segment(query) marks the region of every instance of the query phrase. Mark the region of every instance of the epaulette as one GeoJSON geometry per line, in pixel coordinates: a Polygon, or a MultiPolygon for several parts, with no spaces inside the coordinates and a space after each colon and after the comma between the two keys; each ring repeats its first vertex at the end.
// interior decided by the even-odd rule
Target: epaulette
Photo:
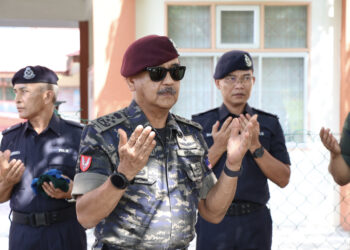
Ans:
{"type": "Polygon", "coordinates": [[[72,125],[79,128],[84,128],[84,125],[78,122],[70,120],[63,120],[70,125],[72,125]]]}
{"type": "Polygon", "coordinates": [[[208,110],[207,110],[203,112],[201,112],[193,115],[191,116],[196,117],[200,116],[205,115],[211,112],[218,112],[216,111],[220,108],[218,107],[208,110]]]}
{"type": "Polygon", "coordinates": [[[251,108],[258,113],[265,114],[263,115],[271,116],[277,119],[279,119],[279,117],[275,114],[269,113],[265,111],[254,108],[251,108]]]}
{"type": "Polygon", "coordinates": [[[90,122],[91,126],[92,124],[97,131],[98,132],[102,132],[107,130],[121,123],[126,120],[126,116],[120,111],[116,111],[118,112],[111,113],[98,118],[90,122]]]}
{"type": "Polygon", "coordinates": [[[200,130],[202,130],[202,126],[198,123],[191,120],[189,120],[183,117],[176,115],[173,114],[174,117],[176,121],[184,123],[190,125],[199,129],[200,130]]]}
{"type": "Polygon", "coordinates": [[[21,127],[24,123],[19,123],[17,124],[16,124],[2,131],[2,135],[4,135],[21,127]]]}

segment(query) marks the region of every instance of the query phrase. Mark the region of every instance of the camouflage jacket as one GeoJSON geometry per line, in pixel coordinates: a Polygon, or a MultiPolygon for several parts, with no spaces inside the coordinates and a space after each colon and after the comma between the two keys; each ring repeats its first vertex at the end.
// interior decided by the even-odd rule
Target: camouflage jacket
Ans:
{"type": "MultiPolygon", "coordinates": [[[[113,212],[96,226],[95,235],[98,243],[107,243],[120,249],[179,249],[186,248],[194,237],[194,226],[196,222],[196,213],[199,200],[205,198],[209,190],[216,183],[216,178],[207,165],[207,146],[201,134],[201,127],[196,123],[169,113],[166,126],[169,130],[164,146],[159,135],[156,136],[156,146],[152,152],[146,166],[136,175],[134,183],[129,186],[113,212]]],[[[116,169],[119,164],[118,147],[119,140],[117,130],[120,128],[124,129],[129,137],[137,125],[151,126],[145,115],[134,100],[130,106],[117,112],[104,116],[93,121],[84,129],[80,149],[80,155],[91,157],[91,164],[88,169],[81,168],[80,158],[77,165],[77,174],[74,182],[73,195],[83,194],[101,185],[116,169]]]]}

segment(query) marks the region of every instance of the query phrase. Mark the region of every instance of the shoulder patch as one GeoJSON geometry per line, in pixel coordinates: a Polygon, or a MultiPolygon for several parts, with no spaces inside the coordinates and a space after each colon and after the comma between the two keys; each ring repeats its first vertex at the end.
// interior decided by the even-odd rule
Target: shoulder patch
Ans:
{"type": "Polygon", "coordinates": [[[117,112],[112,113],[98,118],[92,121],[91,122],[91,123],[97,131],[98,132],[102,132],[107,130],[121,123],[126,120],[126,117],[121,111],[117,111],[117,112]]]}
{"type": "Polygon", "coordinates": [[[78,122],[70,120],[65,120],[64,118],[64,121],[70,125],[72,125],[80,128],[84,128],[84,125],[78,122]]]}
{"type": "Polygon", "coordinates": [[[192,117],[197,117],[208,114],[212,112],[218,112],[216,111],[220,108],[218,107],[202,112],[192,115],[192,117]]]}
{"type": "Polygon", "coordinates": [[[187,119],[183,117],[176,115],[173,114],[174,117],[176,121],[184,123],[192,126],[198,128],[196,129],[202,130],[202,126],[198,123],[187,119]]]}
{"type": "Polygon", "coordinates": [[[4,135],[21,127],[24,123],[19,123],[17,124],[16,124],[2,131],[2,135],[4,135]]]}
{"type": "Polygon", "coordinates": [[[276,115],[271,113],[269,113],[265,111],[254,108],[252,108],[253,110],[259,114],[259,113],[262,114],[273,117],[277,119],[278,119],[280,118],[276,115]]]}

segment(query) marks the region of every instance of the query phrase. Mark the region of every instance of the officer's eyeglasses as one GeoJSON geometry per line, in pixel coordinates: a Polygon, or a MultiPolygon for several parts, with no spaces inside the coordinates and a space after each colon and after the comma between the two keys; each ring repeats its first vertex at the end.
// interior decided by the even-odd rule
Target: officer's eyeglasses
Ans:
{"type": "Polygon", "coordinates": [[[250,83],[252,81],[253,77],[252,75],[243,75],[242,77],[238,77],[233,75],[229,75],[224,78],[225,83],[232,84],[236,84],[240,82],[244,84],[250,83]]]}
{"type": "Polygon", "coordinates": [[[184,76],[186,70],[186,66],[181,66],[177,65],[169,68],[159,67],[146,67],[146,69],[144,70],[148,71],[149,75],[151,80],[157,82],[162,81],[166,76],[167,72],[169,72],[172,79],[176,81],[182,80],[184,76]]]}

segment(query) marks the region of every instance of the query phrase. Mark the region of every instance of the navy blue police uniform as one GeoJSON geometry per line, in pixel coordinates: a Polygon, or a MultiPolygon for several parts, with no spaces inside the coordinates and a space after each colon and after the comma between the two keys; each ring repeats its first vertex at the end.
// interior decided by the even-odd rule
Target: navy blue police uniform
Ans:
{"type": "MultiPolygon", "coordinates": [[[[271,249],[272,239],[272,221],[269,209],[266,205],[270,197],[267,178],[256,163],[249,150],[242,161],[242,173],[239,177],[235,197],[222,222],[218,224],[213,224],[206,222],[199,214],[196,226],[197,238],[197,249],[202,250],[255,249],[263,250],[267,249],[271,249]]],[[[260,125],[260,131],[259,140],[263,147],[275,158],[286,164],[290,164],[289,156],[285,144],[284,135],[277,116],[257,109],[251,108],[247,103],[243,112],[251,115],[258,114],[258,121],[260,125]]],[[[203,128],[202,132],[209,148],[213,145],[213,138],[211,134],[212,127],[216,121],[220,121],[220,127],[229,116],[238,117],[230,113],[224,104],[220,107],[192,116],[192,120],[201,124],[203,128]]],[[[213,171],[218,178],[222,171],[226,161],[226,151],[213,168],[213,171]]]]}
{"type": "MultiPolygon", "coordinates": [[[[28,121],[15,125],[2,132],[3,136],[0,147],[0,151],[11,150],[10,159],[18,159],[24,163],[25,169],[20,181],[14,185],[10,196],[11,220],[9,239],[9,250],[16,250],[23,249],[30,250],[82,250],[87,248],[85,229],[77,222],[75,203],[71,203],[64,199],[55,199],[41,193],[36,194],[32,188],[33,179],[45,176],[49,170],[59,172],[73,180],[75,173],[75,165],[77,160],[80,141],[83,128],[81,124],[63,119],[53,112],[47,127],[39,135],[28,121]]],[[[28,66],[16,72],[12,80],[13,87],[17,84],[29,84],[44,83],[57,85],[58,77],[51,69],[39,66],[28,66]]],[[[56,179],[50,179],[54,184],[56,179]]]]}
{"type": "Polygon", "coordinates": [[[62,119],[54,113],[48,126],[42,133],[37,134],[28,121],[13,126],[2,132],[3,136],[1,143],[1,151],[10,150],[11,152],[10,160],[15,159],[20,159],[24,164],[26,168],[21,180],[13,189],[10,200],[10,207],[12,211],[12,220],[9,238],[9,249],[18,250],[26,246],[25,249],[40,250],[54,249],[61,250],[63,249],[68,250],[86,249],[86,236],[84,228],[77,221],[75,209],[75,203],[71,203],[63,199],[58,199],[48,198],[41,195],[36,195],[31,188],[31,184],[34,178],[41,175],[50,169],[57,169],[73,180],[75,173],[75,169],[82,130],[82,126],[78,123],[62,119]]]}

